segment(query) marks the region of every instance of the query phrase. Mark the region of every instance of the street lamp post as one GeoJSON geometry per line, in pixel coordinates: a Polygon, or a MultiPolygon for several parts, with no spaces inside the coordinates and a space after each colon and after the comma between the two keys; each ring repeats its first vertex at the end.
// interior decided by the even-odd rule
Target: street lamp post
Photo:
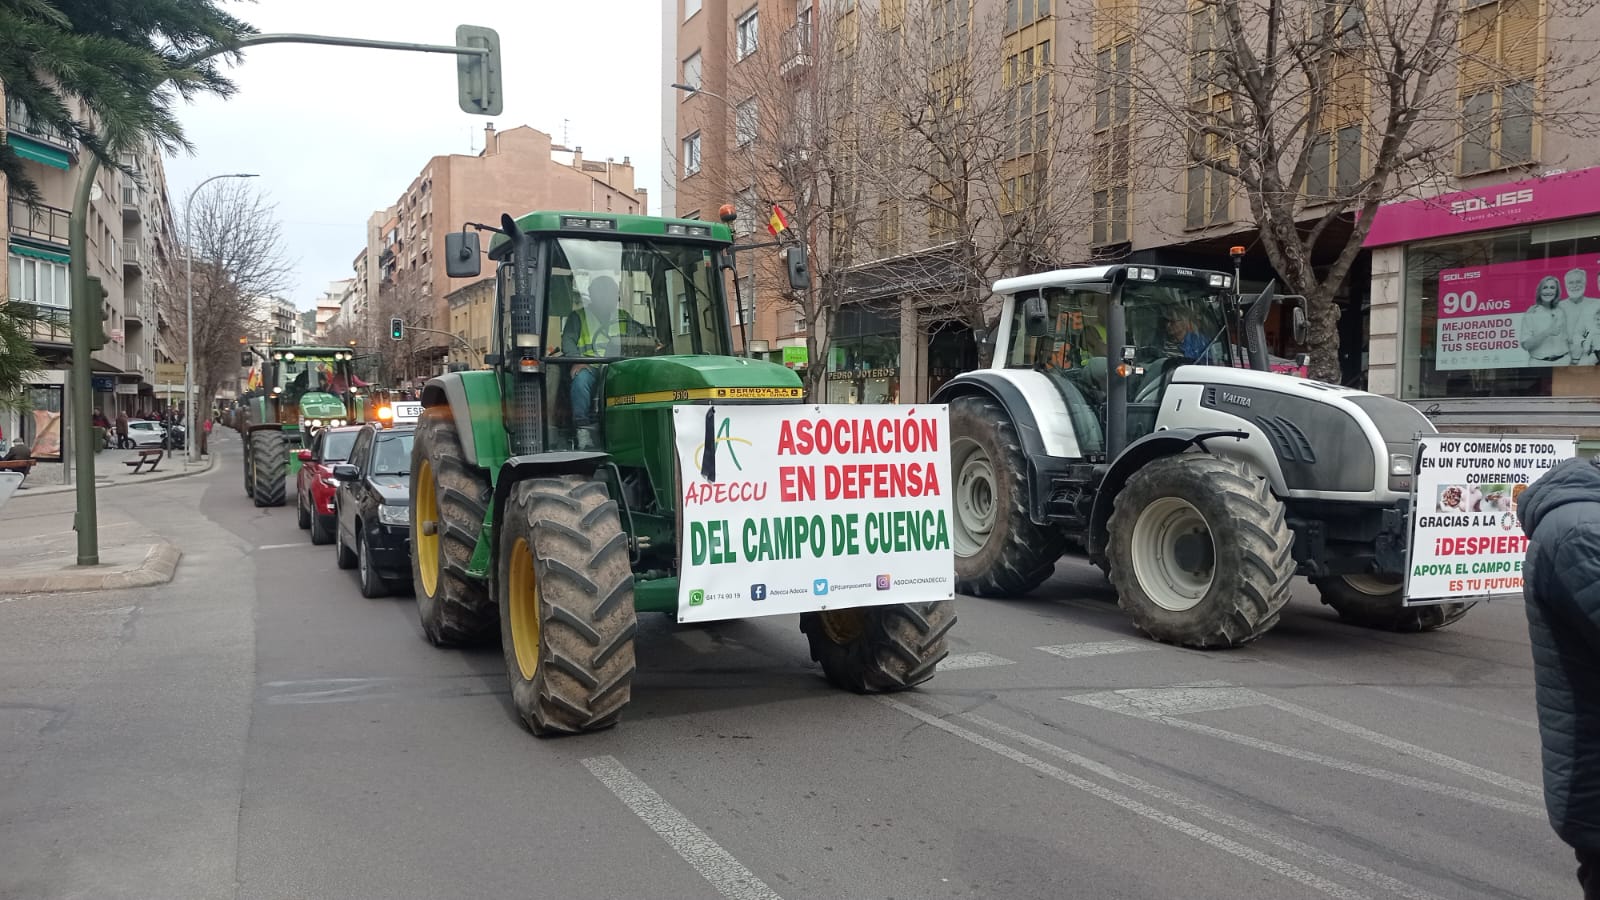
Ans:
{"type": "Polygon", "coordinates": [[[211,182],[228,178],[252,178],[258,175],[251,173],[233,173],[213,176],[206,179],[189,192],[186,200],[184,220],[186,297],[186,324],[187,328],[185,370],[185,443],[188,462],[198,462],[200,442],[195,429],[194,340],[192,273],[193,237],[192,204],[199,191],[211,182]]]}

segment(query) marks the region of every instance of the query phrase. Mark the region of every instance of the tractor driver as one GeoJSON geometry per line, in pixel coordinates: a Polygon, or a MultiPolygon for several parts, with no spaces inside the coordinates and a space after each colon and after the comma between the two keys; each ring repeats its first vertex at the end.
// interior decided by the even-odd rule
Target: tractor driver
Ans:
{"type": "MultiPolygon", "coordinates": [[[[627,323],[627,314],[619,309],[619,289],[616,281],[608,276],[599,276],[589,281],[587,295],[579,294],[574,298],[574,306],[562,328],[562,355],[588,358],[601,358],[614,355],[613,348],[627,323]]],[[[573,367],[570,391],[573,422],[577,435],[578,450],[592,449],[597,443],[595,429],[596,410],[594,393],[600,370],[589,364],[580,364],[573,367]]]]}

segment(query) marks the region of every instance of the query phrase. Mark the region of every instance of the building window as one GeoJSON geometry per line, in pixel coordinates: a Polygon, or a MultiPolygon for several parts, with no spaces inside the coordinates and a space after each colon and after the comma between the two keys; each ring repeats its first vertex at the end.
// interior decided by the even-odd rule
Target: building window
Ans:
{"type": "Polygon", "coordinates": [[[758,10],[754,7],[736,19],[735,26],[736,52],[736,61],[745,59],[758,49],[758,29],[759,21],[758,10]]]}
{"type": "Polygon", "coordinates": [[[735,109],[735,135],[737,146],[743,147],[748,145],[757,139],[759,127],[757,98],[752,97],[738,104],[735,109]]]}
{"type": "Polygon", "coordinates": [[[1007,57],[1005,64],[1004,81],[1009,90],[1006,114],[1008,129],[1013,141],[1012,157],[1049,151],[1049,115],[1053,81],[1051,77],[1051,42],[1047,40],[1007,57]]]}
{"type": "Polygon", "coordinates": [[[1541,69],[1539,0],[1488,0],[1476,3],[1468,1],[1458,28],[1459,59],[1458,74],[1461,107],[1459,173],[1465,175],[1530,163],[1534,159],[1536,95],[1535,85],[1541,69]]]}
{"type": "Polygon", "coordinates": [[[1132,51],[1132,40],[1126,39],[1097,50],[1094,92],[1094,148],[1091,171],[1093,216],[1091,244],[1098,245],[1129,241],[1128,189],[1131,178],[1130,146],[1132,51]]]}
{"type": "Polygon", "coordinates": [[[879,12],[880,16],[880,27],[886,31],[891,31],[899,28],[903,25],[905,16],[905,0],[880,0],[879,12]]]}
{"type": "Polygon", "coordinates": [[[1600,330],[1600,273],[1594,261],[1600,254],[1600,219],[1592,218],[1413,244],[1405,248],[1401,394],[1406,399],[1489,397],[1600,397],[1600,372],[1594,335],[1600,330]]]}
{"type": "Polygon", "coordinates": [[[9,283],[9,299],[64,310],[70,308],[68,269],[66,264],[8,253],[9,283]]]}
{"type": "MultiPolygon", "coordinates": [[[[682,83],[697,90],[702,87],[702,57],[700,52],[696,51],[682,61],[682,83]]],[[[694,96],[694,92],[683,92],[682,102],[694,96]]]]}
{"type": "Polygon", "coordinates": [[[1050,0],[1007,0],[1006,15],[1006,29],[1008,33],[1050,16],[1050,0]]]}
{"type": "Polygon", "coordinates": [[[683,167],[684,177],[690,177],[699,172],[701,167],[701,135],[698,131],[683,139],[683,167]]]}
{"type": "Polygon", "coordinates": [[[684,0],[684,13],[683,18],[686,21],[700,11],[702,4],[702,0],[684,0]]]}
{"type": "Polygon", "coordinates": [[[758,227],[765,219],[761,211],[761,207],[753,188],[748,188],[738,192],[735,197],[735,207],[737,217],[734,224],[735,233],[741,235],[755,233],[758,227]]]}

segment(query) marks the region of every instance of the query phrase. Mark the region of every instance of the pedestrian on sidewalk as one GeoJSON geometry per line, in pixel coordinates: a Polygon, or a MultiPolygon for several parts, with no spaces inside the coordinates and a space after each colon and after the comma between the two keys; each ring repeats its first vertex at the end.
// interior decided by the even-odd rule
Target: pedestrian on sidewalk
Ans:
{"type": "Polygon", "coordinates": [[[129,440],[129,417],[125,411],[119,410],[115,422],[115,428],[117,436],[117,446],[126,450],[129,440]]]}
{"type": "Polygon", "coordinates": [[[1600,468],[1593,460],[1570,459],[1556,466],[1528,487],[1515,504],[1523,529],[1531,539],[1523,568],[1525,605],[1533,657],[1548,817],[1558,836],[1575,850],[1578,864],[1577,875],[1585,900],[1600,900],[1600,468]]]}

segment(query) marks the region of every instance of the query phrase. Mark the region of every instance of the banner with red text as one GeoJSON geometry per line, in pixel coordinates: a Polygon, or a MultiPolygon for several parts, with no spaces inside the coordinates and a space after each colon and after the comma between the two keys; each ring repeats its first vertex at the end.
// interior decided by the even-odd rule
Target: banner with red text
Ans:
{"type": "Polygon", "coordinates": [[[1511,262],[1441,270],[1439,274],[1435,366],[1439,371],[1593,364],[1600,341],[1600,302],[1596,276],[1600,271],[1600,254],[1511,262]],[[1534,309],[1542,296],[1545,306],[1534,309]]]}
{"type": "Polygon", "coordinates": [[[951,475],[947,407],[879,405],[686,405],[673,408],[681,503],[679,622],[689,622],[953,599],[954,557],[951,542],[951,475]]]}
{"type": "Polygon", "coordinates": [[[1478,435],[1438,434],[1419,437],[1415,455],[1414,495],[1405,596],[1408,607],[1522,592],[1522,566],[1529,541],[1520,525],[1517,502],[1527,487],[1559,462],[1576,455],[1575,438],[1535,438],[1518,435],[1478,435]]]}

